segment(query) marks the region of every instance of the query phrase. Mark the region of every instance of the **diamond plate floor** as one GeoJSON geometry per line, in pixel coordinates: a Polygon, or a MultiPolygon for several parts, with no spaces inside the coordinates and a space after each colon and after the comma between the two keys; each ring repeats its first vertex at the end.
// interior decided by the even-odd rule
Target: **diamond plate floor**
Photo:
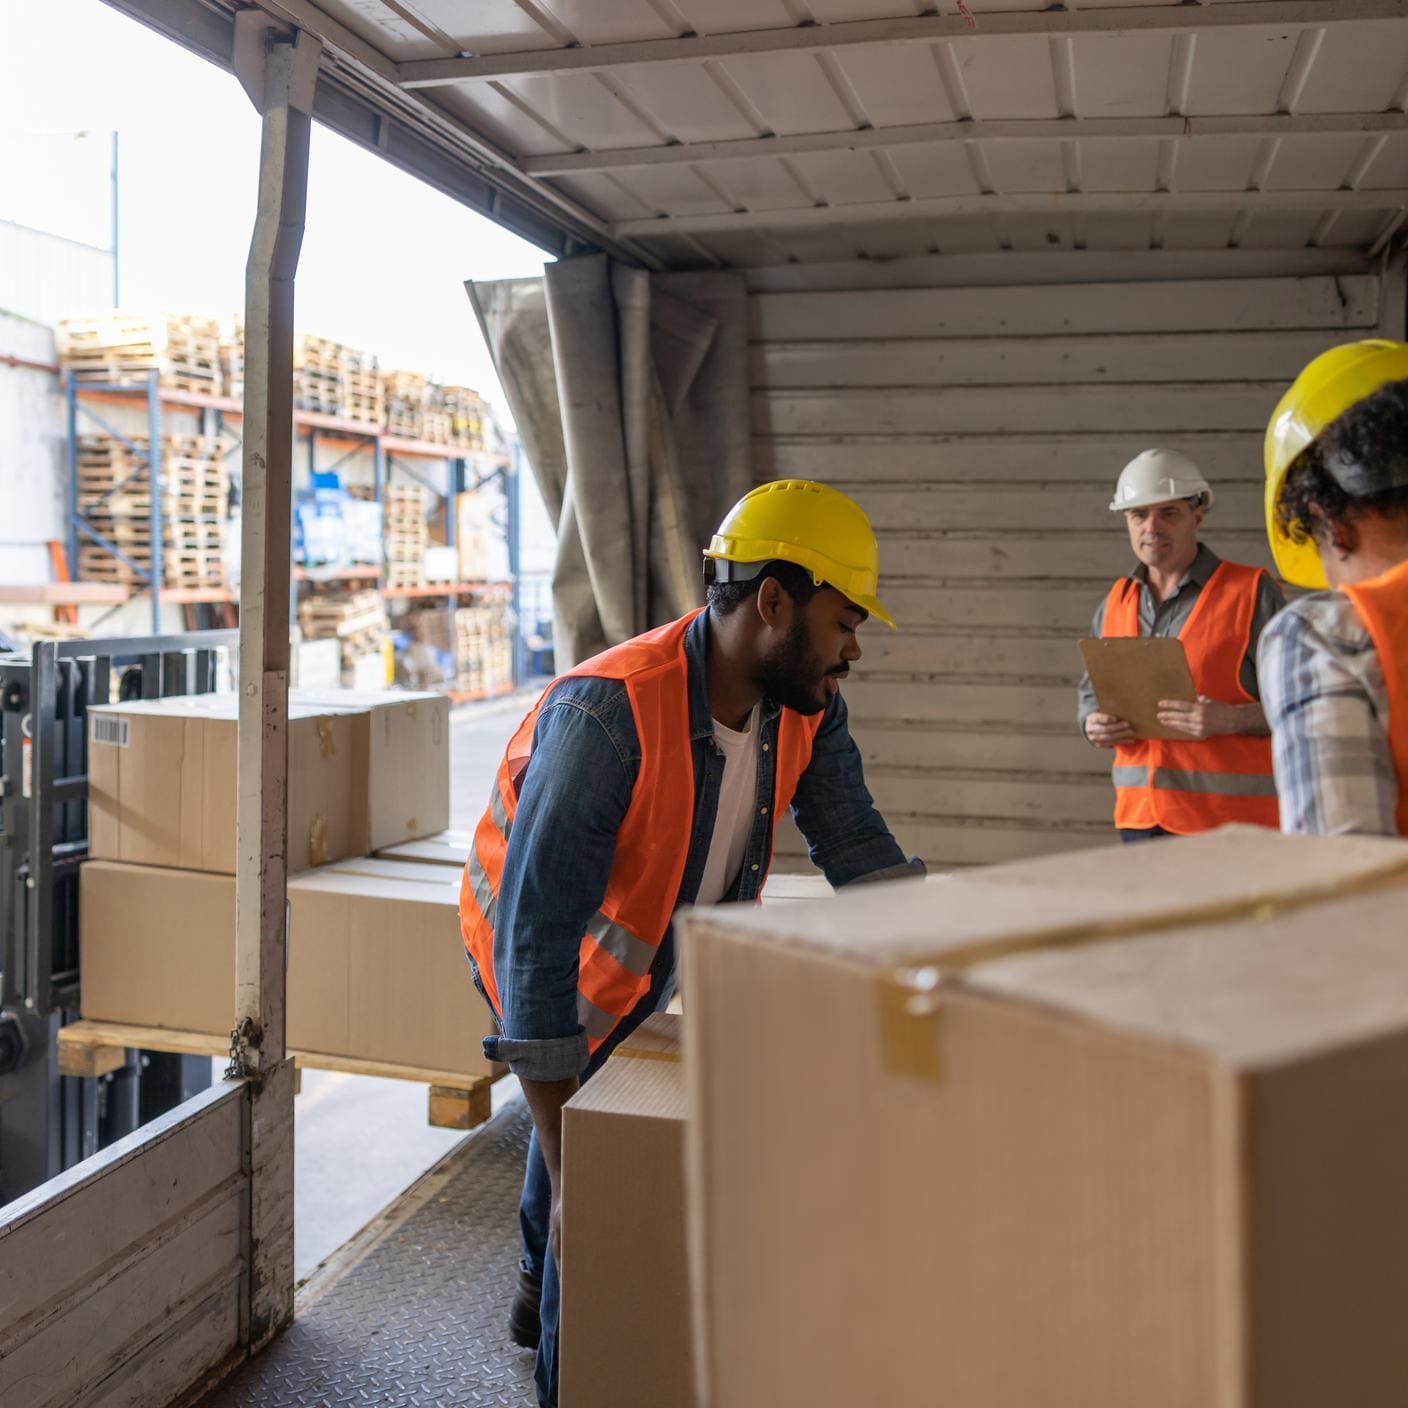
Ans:
{"type": "Polygon", "coordinates": [[[435,1404],[447,1408],[532,1408],[532,1355],[507,1339],[507,1306],[515,1284],[518,1249],[517,1208],[530,1123],[525,1105],[510,1105],[423,1178],[404,1198],[413,1210],[398,1206],[366,1235],[378,1238],[361,1256],[336,1258],[310,1283],[292,1326],[272,1346],[201,1401],[201,1408],[414,1408],[435,1404]]]}

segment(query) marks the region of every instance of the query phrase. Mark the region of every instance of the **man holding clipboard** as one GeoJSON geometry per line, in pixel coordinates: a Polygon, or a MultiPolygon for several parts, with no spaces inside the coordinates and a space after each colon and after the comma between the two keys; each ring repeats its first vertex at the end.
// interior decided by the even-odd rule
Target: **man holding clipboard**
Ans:
{"type": "Polygon", "coordinates": [[[1090,641],[1081,643],[1088,669],[1079,686],[1079,722],[1091,745],[1114,750],[1115,826],[1125,842],[1200,832],[1234,821],[1277,827],[1278,815],[1269,737],[1256,677],[1256,653],[1261,631],[1285,602],[1267,571],[1224,561],[1197,539],[1214,494],[1197,465],[1177,451],[1154,449],[1137,456],[1121,473],[1110,510],[1123,513],[1138,566],[1114,584],[1093,617],[1090,641]]]}

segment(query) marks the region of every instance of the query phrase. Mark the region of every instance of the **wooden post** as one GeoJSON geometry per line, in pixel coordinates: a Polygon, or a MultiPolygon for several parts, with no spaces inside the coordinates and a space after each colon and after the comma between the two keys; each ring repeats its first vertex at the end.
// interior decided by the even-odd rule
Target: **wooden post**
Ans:
{"type": "Polygon", "coordinates": [[[236,13],[235,70],[263,120],[258,205],[246,273],[242,557],[239,681],[235,1003],[230,1074],[247,1079],[250,1096],[250,1186],[241,1338],[254,1353],[289,1322],[293,1308],[293,1060],[286,1055],[287,688],[288,684],[294,286],[304,226],[311,109],[321,46],[304,33],[282,29],[260,10],[236,13]]]}

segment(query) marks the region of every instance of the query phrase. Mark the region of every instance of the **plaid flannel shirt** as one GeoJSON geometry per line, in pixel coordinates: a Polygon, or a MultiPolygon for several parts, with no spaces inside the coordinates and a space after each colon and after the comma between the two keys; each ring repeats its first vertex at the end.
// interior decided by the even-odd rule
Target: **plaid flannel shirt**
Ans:
{"type": "Polygon", "coordinates": [[[1291,604],[1268,625],[1260,642],[1258,664],[1263,706],[1273,735],[1273,752],[1282,830],[1288,833],[1396,835],[1397,780],[1387,731],[1388,701],[1383,671],[1372,641],[1348,597],[1336,590],[1307,595],[1291,604]]]}

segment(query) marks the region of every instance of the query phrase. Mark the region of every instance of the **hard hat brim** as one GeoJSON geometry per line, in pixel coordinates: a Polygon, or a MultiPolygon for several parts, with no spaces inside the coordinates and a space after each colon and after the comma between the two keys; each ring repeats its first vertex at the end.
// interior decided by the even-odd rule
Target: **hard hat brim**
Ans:
{"type": "Polygon", "coordinates": [[[876,597],[858,594],[854,595],[849,595],[843,592],[847,599],[892,630],[898,630],[897,624],[885,608],[876,597]]]}
{"type": "MultiPolygon", "coordinates": [[[[1111,500],[1109,510],[1113,513],[1137,508],[1150,507],[1163,503],[1182,502],[1197,495],[1173,496],[1161,494],[1141,495],[1126,501],[1111,500]]],[[[1205,496],[1205,502],[1202,506],[1205,510],[1211,508],[1215,498],[1214,491],[1210,488],[1196,492],[1205,496]]]]}

